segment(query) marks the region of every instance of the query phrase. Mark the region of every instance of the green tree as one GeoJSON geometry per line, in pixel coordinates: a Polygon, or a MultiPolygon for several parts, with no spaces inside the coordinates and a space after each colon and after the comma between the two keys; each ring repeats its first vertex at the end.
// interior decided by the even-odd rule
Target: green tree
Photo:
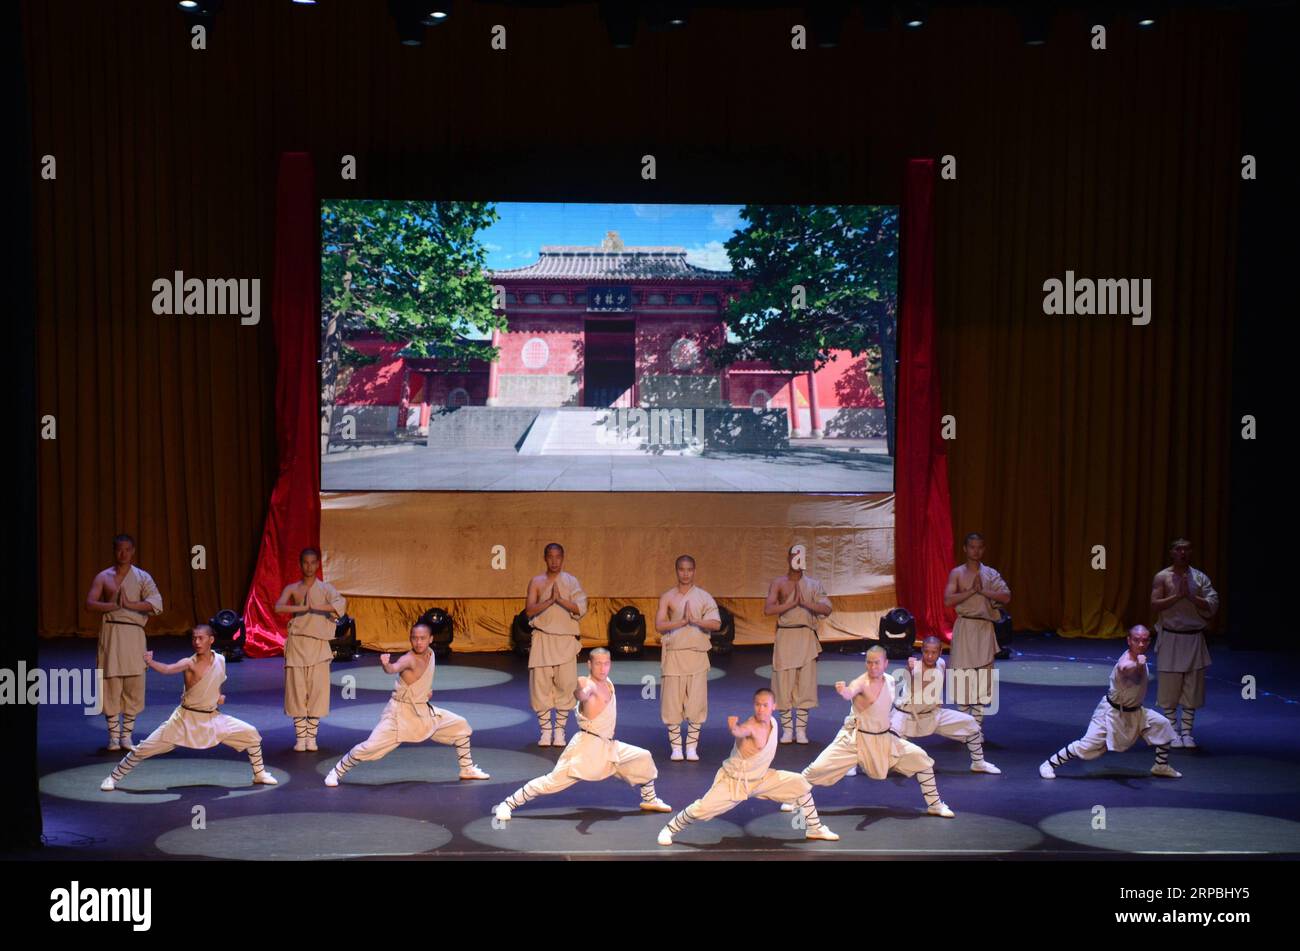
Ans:
{"type": "Polygon", "coordinates": [[[406,342],[405,351],[413,356],[442,358],[455,365],[496,358],[496,349],[486,340],[465,338],[471,329],[481,334],[506,327],[506,317],[493,309],[493,291],[485,272],[486,252],[477,234],[499,218],[489,203],[464,202],[328,200],[322,203],[322,273],[321,428],[322,454],[328,451],[345,334],[361,331],[379,332],[388,340],[406,342]]]}
{"type": "Polygon", "coordinates": [[[729,305],[728,326],[735,339],[709,350],[714,364],[722,367],[738,360],[764,360],[783,370],[802,372],[822,368],[833,350],[847,350],[855,356],[867,354],[870,368],[881,374],[888,427],[889,453],[894,453],[894,367],[896,360],[895,327],[897,303],[898,208],[890,206],[844,205],[745,205],[740,212],[746,226],[725,243],[734,276],[752,282],[751,289],[729,305]]]}

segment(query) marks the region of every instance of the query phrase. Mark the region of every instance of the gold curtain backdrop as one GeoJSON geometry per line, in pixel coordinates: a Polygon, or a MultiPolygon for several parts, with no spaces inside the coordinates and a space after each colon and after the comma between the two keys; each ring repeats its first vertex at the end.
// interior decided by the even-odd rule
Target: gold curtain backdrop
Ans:
{"type": "Polygon", "coordinates": [[[823,582],[837,610],[823,626],[827,641],[874,634],[879,616],[894,606],[893,555],[893,496],[808,496],[777,493],[389,492],[322,493],[322,540],[326,577],[346,595],[364,644],[393,650],[405,643],[409,624],[429,607],[440,606],[455,617],[458,650],[494,650],[508,648],[511,619],[523,608],[528,579],[543,571],[542,550],[552,540],[566,546],[565,569],[578,577],[591,601],[582,628],[585,645],[604,644],[609,617],[622,605],[635,604],[648,618],[648,643],[658,643],[652,626],[658,596],[675,584],[675,557],[690,553],[697,561],[696,582],[736,614],[737,643],[771,643],[774,620],[761,614],[769,580],[786,571],[786,551],[798,542],[808,548],[808,573],[823,582]]]}
{"type": "MultiPolygon", "coordinates": [[[[1188,533],[1230,612],[1234,601],[1228,558],[1228,448],[1240,429],[1228,403],[1242,153],[1240,68],[1247,20],[1240,12],[1173,8],[1155,32],[1113,25],[1104,52],[1070,39],[1089,35],[1083,15],[1063,11],[1047,47],[1026,47],[1011,13],[974,7],[939,7],[921,32],[846,30],[839,51],[779,52],[780,68],[753,70],[753,43],[737,41],[731,12],[702,9],[685,34],[639,33],[635,49],[613,50],[591,6],[509,11],[510,55],[470,42],[401,50],[383,4],[321,4],[304,18],[291,4],[227,3],[207,51],[192,50],[173,3],[156,16],[122,17],[117,4],[22,2],[33,155],[57,157],[57,179],[32,181],[38,349],[36,413],[56,417],[58,438],[39,442],[38,544],[40,633],[94,635],[99,619],[81,607],[93,573],[109,565],[114,532],[132,531],[168,605],[149,631],[171,633],[245,600],[275,472],[274,344],[270,321],[276,159],[282,150],[310,150],[328,197],[469,197],[449,176],[522,157],[500,184],[589,201],[593,182],[614,180],[615,156],[660,152],[662,200],[694,181],[690,156],[713,149],[709,170],[771,169],[790,142],[788,116],[815,131],[829,177],[876,203],[898,203],[907,158],[953,155],[957,177],[937,182],[935,289],[944,412],[957,417],[957,439],[948,443],[954,531],[984,531],[989,560],[1011,583],[1016,627],[1105,636],[1148,616],[1148,587],[1171,534],[1188,533]],[[1080,277],[1152,279],[1152,323],[1134,327],[1126,317],[1045,316],[1041,283],[1069,269],[1080,277]],[[154,316],[151,283],[178,270],[197,278],[261,278],[263,319],[154,316]],[[584,88],[586,114],[601,116],[600,141],[583,139],[545,110],[520,108],[520,90],[540,74],[558,89],[584,88]],[[428,88],[451,88],[469,75],[476,79],[467,95],[429,98],[428,88]],[[339,158],[358,155],[359,179],[340,181],[339,158]],[[808,87],[853,90],[850,96],[806,97],[808,87]],[[1106,547],[1106,570],[1091,569],[1093,546],[1106,547]],[[336,63],[350,62],[355,81],[338,82],[336,63]]],[[[672,546],[696,549],[704,587],[741,599],[758,595],[715,583],[736,558],[749,585],[780,569],[733,532],[734,550],[704,551],[721,518],[705,518],[654,550],[609,538],[620,564],[639,564],[637,590],[602,589],[607,595],[652,598],[670,585],[672,546]]],[[[428,537],[383,553],[382,574],[399,551],[429,576],[428,583],[382,597],[439,595],[438,573],[456,569],[439,551],[470,552],[473,576],[487,572],[477,530],[473,540],[428,537]]],[[[544,537],[512,534],[503,598],[520,599],[544,537]]],[[[794,6],[751,13],[746,36],[787,37],[794,6]]],[[[455,17],[466,35],[484,35],[506,12],[470,4],[455,17]]],[[[572,567],[592,588],[608,568],[571,544],[572,567]]],[[[468,494],[461,504],[481,512],[487,499],[468,494]]],[[[484,185],[473,197],[503,197],[484,185]]]]}

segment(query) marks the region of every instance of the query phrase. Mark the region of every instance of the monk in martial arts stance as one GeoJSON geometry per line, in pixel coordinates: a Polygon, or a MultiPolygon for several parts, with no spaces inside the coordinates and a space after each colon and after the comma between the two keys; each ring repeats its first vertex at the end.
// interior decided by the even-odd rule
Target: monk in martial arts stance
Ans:
{"type": "Polygon", "coordinates": [[[1177,538],[1170,545],[1172,564],[1158,573],[1153,580],[1151,607],[1157,615],[1157,704],[1174,726],[1173,747],[1196,748],[1197,744],[1192,732],[1195,712],[1204,703],[1205,685],[1205,670],[1211,663],[1205,636],[1207,624],[1217,611],[1220,600],[1207,575],[1189,564],[1191,545],[1185,538],[1177,538]],[[1182,705],[1181,722],[1177,716],[1177,708],[1182,705]]]}
{"type": "Polygon", "coordinates": [[[957,615],[953,631],[949,662],[956,676],[954,680],[957,704],[961,712],[971,715],[982,730],[984,706],[991,702],[993,663],[998,650],[994,624],[1001,616],[997,606],[1009,603],[1011,596],[1009,588],[998,572],[982,563],[985,547],[983,535],[972,532],[964,540],[965,563],[954,568],[950,573],[944,593],[944,605],[954,607],[957,615]]]}
{"type": "Polygon", "coordinates": [[[411,649],[393,664],[388,653],[380,654],[380,663],[386,674],[397,675],[392,696],[382,712],[380,720],[367,739],[353,747],[330,771],[324,780],[325,786],[336,787],[343,776],[359,762],[379,760],[403,743],[418,743],[427,740],[456,747],[461,780],[486,780],[491,776],[473,763],[470,738],[473,731],[463,717],[431,705],[430,699],[435,669],[435,660],[430,645],[432,633],[428,624],[418,621],[410,630],[411,649]]]}
{"type": "Polygon", "coordinates": [[[1145,626],[1137,625],[1130,629],[1127,640],[1128,648],[1113,667],[1110,675],[1108,691],[1095,709],[1085,735],[1061,749],[1040,765],[1038,774],[1045,779],[1056,779],[1055,769],[1074,759],[1093,760],[1107,751],[1126,752],[1141,738],[1156,749],[1156,760],[1150,771],[1155,776],[1179,778],[1183,775],[1168,765],[1168,753],[1175,734],[1168,719],[1157,712],[1142,706],[1148,687],[1147,651],[1150,641],[1150,632],[1145,626]]]}
{"type": "Polygon", "coordinates": [[[301,581],[290,584],[284,589],[274,609],[279,613],[294,615],[288,624],[288,633],[284,647],[285,669],[285,714],[293,718],[295,729],[295,752],[316,751],[319,720],[328,714],[330,698],[330,663],[334,654],[329,642],[336,636],[336,622],[346,609],[346,601],[332,585],[317,577],[321,555],[316,548],[306,548],[300,555],[301,581]]]}
{"type": "Polygon", "coordinates": [[[146,651],[145,625],[149,616],[160,614],[164,608],[156,584],[149,574],[132,563],[136,544],[130,535],[120,534],[113,539],[115,564],[96,575],[87,596],[86,606],[90,611],[102,614],[97,649],[97,667],[102,673],[102,711],[106,719],[108,732],[107,750],[134,749],[132,735],[137,715],[143,710],[145,699],[145,664],[143,658],[146,651]]]}
{"type": "Polygon", "coordinates": [[[220,712],[219,708],[226,700],[220,689],[226,678],[226,662],[222,655],[211,650],[215,635],[209,625],[196,625],[191,632],[192,655],[173,664],[162,664],[154,661],[152,652],[143,652],[143,662],[157,673],[167,675],[183,672],[185,685],[180,704],[167,720],[123,758],[101,785],[103,791],[113,791],[117,783],[142,760],[169,752],[178,746],[193,749],[208,749],[222,743],[238,751],[246,751],[252,768],[254,784],[276,785],[277,781],[264,767],[260,733],[250,724],[220,712]]]}
{"type": "Polygon", "coordinates": [[[685,760],[697,761],[700,730],[707,717],[707,688],[711,642],[709,633],[721,629],[721,619],[717,604],[710,594],[694,584],[696,564],[692,555],[681,555],[675,562],[678,584],[660,596],[655,626],[661,637],[661,717],[668,729],[672,761],[683,760],[681,722],[686,720],[685,760]]]}
{"type": "Polygon", "coordinates": [[[672,845],[672,836],[679,833],[692,821],[707,821],[728,811],[740,803],[755,797],[788,804],[802,812],[805,820],[805,839],[836,841],[840,837],[822,823],[817,812],[808,780],[798,773],[772,769],[771,764],[777,749],[777,726],[772,716],[776,697],[769,688],[761,688],[754,694],[754,715],[741,724],[737,716],[728,716],[728,727],[735,741],[731,755],[722,765],[715,776],[713,784],[705,794],[676,815],[659,833],[658,844],[666,846],[672,845]]]}
{"type": "MultiPolygon", "coordinates": [[[[813,786],[835,784],[857,766],[871,778],[884,780],[891,769],[905,776],[916,776],[931,815],[953,818],[954,812],[940,799],[933,770],[933,760],[918,746],[898,736],[890,727],[896,692],[894,677],[884,672],[888,662],[885,648],[874,646],[867,651],[865,673],[846,685],[842,680],[835,685],[836,692],[852,703],[853,719],[845,724],[835,739],[802,773],[813,786]]],[[[793,811],[792,807],[782,806],[783,811],[793,811]]]]}
{"type": "Polygon", "coordinates": [[[807,733],[808,710],[818,706],[817,685],[817,657],[821,651],[818,636],[819,622],[832,611],[832,605],[821,583],[805,574],[806,551],[803,545],[795,545],[788,550],[789,572],[771,581],[764,608],[764,615],[778,614],[774,642],[771,687],[780,713],[782,729],[780,743],[809,743],[807,733]]]}
{"type": "Polygon", "coordinates": [[[609,679],[611,656],[606,648],[595,648],[589,653],[588,664],[591,677],[579,677],[575,693],[579,730],[565,748],[552,772],[527,783],[493,809],[498,821],[510,821],[513,810],[540,796],[559,792],[581,781],[600,781],[615,775],[629,784],[641,786],[641,810],[670,813],[671,807],[656,796],[654,781],[658,773],[649,751],[614,739],[617,713],[614,685],[609,679]]]}
{"type": "Polygon", "coordinates": [[[908,658],[908,673],[899,679],[900,692],[895,702],[890,728],[904,739],[913,739],[936,734],[961,741],[966,746],[971,758],[970,771],[998,774],[1002,771],[983,757],[983,734],[975,719],[969,715],[942,706],[946,666],[941,656],[942,641],[932,634],[924,639],[921,658],[908,658]]]}
{"type": "Polygon", "coordinates": [[[569,716],[575,704],[574,693],[577,682],[577,657],[581,647],[579,622],[587,611],[587,598],[576,576],[563,571],[564,548],[554,541],[544,548],[547,571],[531,579],[528,587],[525,611],[530,620],[532,634],[529,658],[529,683],[530,703],[539,720],[540,736],[537,745],[563,747],[567,744],[566,729],[569,716]]]}

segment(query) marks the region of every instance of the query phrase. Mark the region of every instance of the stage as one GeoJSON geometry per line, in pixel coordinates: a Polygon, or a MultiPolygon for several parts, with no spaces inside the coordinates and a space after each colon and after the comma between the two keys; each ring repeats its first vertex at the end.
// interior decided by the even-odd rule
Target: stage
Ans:
{"type": "MultiPolygon", "coordinates": [[[[1184,778],[1158,779],[1148,774],[1154,752],[1147,747],[1063,767],[1054,782],[1040,779],[1036,767],[1045,757],[1082,734],[1123,643],[1042,635],[1017,639],[1015,659],[999,662],[1000,708],[985,719],[986,757],[1004,771],[998,776],[971,773],[963,746],[936,736],[918,741],[935,759],[940,794],[957,814],[953,820],[927,816],[914,779],[849,777],[834,787],[814,789],[820,814],[841,842],[806,842],[776,805],[752,799],[712,822],[692,824],[671,847],[656,846],[655,835],[670,816],[639,812],[637,791],[617,780],[579,786],[520,808],[508,824],[493,823],[489,809],[524,782],[551,769],[560,750],[536,747],[536,720],[528,708],[526,663],[510,654],[455,655],[438,666],[433,702],[467,717],[474,729],[474,755],[492,780],[460,783],[453,748],[428,744],[403,747],[379,762],[360,764],[333,790],[322,785],[327,770],[373,727],[392,687],[373,654],[334,667],[331,715],[321,723],[319,753],[293,753],[293,724],[282,712],[282,661],[276,658],[230,664],[224,711],[253,723],[263,733],[266,762],[280,785],[251,786],[246,756],[224,747],[202,752],[182,750],[143,762],[110,794],[97,788],[119,757],[104,750],[103,720],[71,705],[44,705],[39,712],[39,774],[47,848],[14,856],[45,860],[473,858],[478,859],[815,859],[1292,858],[1300,856],[1300,751],[1293,731],[1300,675],[1274,654],[1213,648],[1206,704],[1195,721],[1199,750],[1172,750],[1171,762],[1184,778]],[[1241,677],[1266,673],[1268,692],[1244,701],[1241,677]],[[355,699],[341,699],[345,678],[355,677],[355,699]]],[[[767,682],[770,647],[742,647],[712,662],[709,714],[697,763],[670,762],[657,700],[643,699],[642,676],[658,674],[658,651],[613,663],[619,706],[618,739],[651,749],[659,769],[658,794],[677,810],[704,793],[731,746],[724,719],[752,712],[751,693],[767,682]]],[[[862,672],[863,656],[825,653],[819,662],[820,702],[810,717],[811,744],[779,746],[774,767],[801,770],[834,737],[847,707],[830,688],[862,672]]],[[[182,679],[151,674],[135,740],[143,739],[178,703],[182,679]]],[[[41,642],[43,669],[94,667],[94,640],[68,638],[41,642]]],[[[189,654],[181,638],[155,637],[149,644],[163,663],[189,654]]]]}

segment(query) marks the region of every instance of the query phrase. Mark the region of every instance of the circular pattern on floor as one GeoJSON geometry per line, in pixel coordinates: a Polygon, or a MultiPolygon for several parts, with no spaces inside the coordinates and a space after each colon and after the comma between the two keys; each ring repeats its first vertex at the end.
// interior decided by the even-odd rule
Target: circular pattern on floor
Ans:
{"type": "Polygon", "coordinates": [[[451,841],[452,835],[445,827],[425,820],[361,813],[280,813],[209,821],[205,828],[197,830],[188,825],[163,833],[153,843],[159,850],[172,855],[194,855],[227,860],[324,860],[371,856],[402,856],[423,854],[436,850],[451,841]]]}
{"type": "Polygon", "coordinates": [[[1300,765],[1286,761],[1253,756],[1217,755],[1194,751],[1170,750],[1170,764],[1184,775],[1178,780],[1152,776],[1149,771],[1154,761],[1153,748],[1140,745],[1122,754],[1108,753],[1096,760],[1082,762],[1074,761],[1056,770],[1058,779],[1046,782],[1067,784],[1072,796],[1084,789],[1097,788],[1100,797],[1109,784],[1105,781],[1149,784],[1153,795],[1219,794],[1228,795],[1239,794],[1244,790],[1254,790],[1262,794],[1293,794],[1300,791],[1300,765]]]}
{"type": "MultiPolygon", "coordinates": [[[[484,688],[509,682],[514,676],[507,672],[493,669],[459,665],[448,662],[437,663],[433,686],[435,695],[441,691],[484,688]]],[[[385,673],[381,666],[334,667],[330,674],[330,683],[338,688],[343,686],[345,677],[352,678],[357,688],[364,690],[379,690],[391,693],[398,675],[385,673]]],[[[394,662],[401,652],[394,652],[394,662]]]]}
{"type": "MultiPolygon", "coordinates": [[[[661,663],[657,661],[633,660],[618,660],[612,664],[609,678],[616,686],[642,686],[646,677],[653,677],[656,685],[660,684],[661,672],[661,663]]],[[[716,667],[711,667],[706,677],[710,681],[720,679],[726,676],[726,671],[716,667]]],[[[586,665],[579,663],[579,674],[584,676],[588,673],[586,665]]]]}
{"type": "Polygon", "coordinates": [[[792,827],[797,814],[780,812],[774,803],[771,812],[754,819],[744,826],[746,834],[758,838],[777,840],[790,848],[888,853],[904,858],[914,854],[918,858],[937,853],[963,854],[1011,852],[1033,848],[1042,841],[1043,835],[1031,825],[954,808],[956,817],[949,819],[928,815],[921,805],[900,804],[896,807],[845,808],[819,809],[819,814],[827,826],[841,836],[840,841],[833,843],[805,839],[802,831],[792,827]]]}
{"type": "Polygon", "coordinates": [[[616,780],[612,780],[611,799],[616,805],[578,805],[543,808],[527,805],[518,810],[510,821],[501,824],[489,815],[471,822],[461,831],[472,841],[497,849],[535,854],[615,854],[667,852],[691,846],[733,845],[743,840],[743,832],[738,826],[722,819],[693,824],[677,837],[673,847],[659,847],[656,841],[659,831],[673,816],[669,813],[649,813],[638,809],[638,791],[616,780]]]}
{"type": "MultiPolygon", "coordinates": [[[[536,755],[510,750],[473,747],[474,762],[492,776],[489,780],[459,780],[459,768],[455,750],[451,747],[426,742],[422,744],[404,745],[378,761],[362,762],[349,771],[341,782],[339,788],[350,786],[383,786],[396,783],[415,782],[468,788],[501,784],[519,786],[554,769],[555,761],[536,755]]],[[[331,758],[316,764],[316,772],[323,778],[338,760],[331,758]]]]}
{"type": "MultiPolygon", "coordinates": [[[[263,733],[279,727],[292,727],[292,720],[285,715],[283,706],[277,705],[241,703],[237,699],[229,701],[220,708],[222,713],[249,723],[263,733]]],[[[137,717],[133,738],[138,743],[169,718],[177,708],[177,702],[166,704],[149,704],[137,717]]],[[[84,716],[80,718],[82,725],[99,735],[101,748],[107,743],[107,724],[102,714],[84,716]]]]}
{"type": "MultiPolygon", "coordinates": [[[[1101,695],[1094,697],[1064,698],[1005,701],[1001,712],[1040,722],[1058,724],[1072,729],[1074,739],[1082,734],[1086,728],[1093,712],[1101,699],[1101,695]]],[[[1224,720],[1224,715],[1208,709],[1197,710],[1195,721],[1196,733],[1200,733],[1203,726],[1221,724],[1224,720]]],[[[1154,690],[1147,699],[1154,701],[1154,690]]],[[[1066,729],[1066,734],[1071,733],[1071,729],[1066,729]]],[[[1155,708],[1152,702],[1148,707],[1155,708]]]]}
{"type": "Polygon", "coordinates": [[[245,757],[223,747],[224,756],[216,753],[212,758],[168,754],[143,761],[128,774],[113,792],[102,792],[98,786],[112,772],[115,762],[106,762],[59,771],[40,777],[39,788],[42,793],[67,799],[116,805],[148,805],[179,800],[183,794],[223,787],[230,791],[218,798],[224,799],[281,788],[290,781],[289,773],[268,764],[269,771],[279,781],[277,786],[252,784],[250,767],[245,757]]]}
{"type": "MultiPolygon", "coordinates": [[[[491,704],[454,701],[442,708],[464,717],[475,732],[512,726],[529,721],[535,721],[535,714],[530,710],[491,704]]],[[[320,730],[322,734],[332,727],[369,733],[378,723],[386,703],[363,703],[336,700],[332,705],[330,715],[321,722],[320,730]]]]}
{"type": "Polygon", "coordinates": [[[1039,825],[1044,832],[1069,842],[1119,852],[1172,853],[1241,852],[1276,853],[1300,853],[1300,822],[1255,814],[1223,810],[1164,807],[1112,807],[1105,811],[1105,829],[1094,829],[1093,809],[1064,812],[1044,818],[1039,825]]]}
{"type": "MultiPolygon", "coordinates": [[[[817,662],[817,681],[819,686],[833,687],[835,683],[842,680],[848,683],[865,672],[864,661],[827,660],[817,662]]],[[[768,681],[771,681],[773,670],[771,664],[766,664],[757,668],[754,672],[755,677],[768,681]]],[[[896,662],[891,662],[887,670],[895,670],[896,662]]]]}
{"type": "Polygon", "coordinates": [[[1092,686],[1099,687],[1104,692],[1108,685],[1113,663],[1098,663],[1087,661],[1049,660],[1043,661],[1014,660],[994,664],[1000,681],[1010,683],[1049,686],[1072,687],[1092,686]]]}

